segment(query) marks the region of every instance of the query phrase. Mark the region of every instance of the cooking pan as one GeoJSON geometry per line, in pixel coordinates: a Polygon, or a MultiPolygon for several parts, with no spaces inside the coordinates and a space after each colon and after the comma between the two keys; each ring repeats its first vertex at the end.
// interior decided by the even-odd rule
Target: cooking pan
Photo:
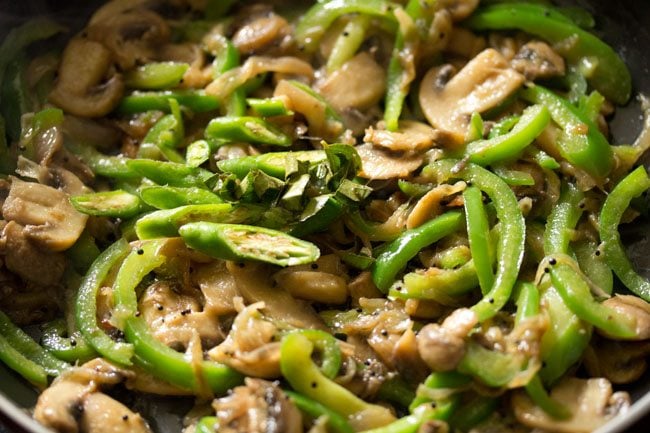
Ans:
{"type": "MultiPolygon", "coordinates": [[[[556,0],[559,4],[584,8],[596,16],[596,32],[619,52],[630,69],[633,77],[634,93],[650,94],[650,16],[650,5],[647,0],[556,0]]],[[[80,28],[101,1],[75,0],[0,0],[0,40],[12,28],[37,15],[46,15],[74,29],[80,28]]],[[[37,394],[28,384],[0,363],[0,433],[11,431],[37,433],[50,432],[31,419],[26,410],[34,406],[37,394]]],[[[192,400],[157,398],[133,400],[132,405],[148,419],[154,430],[161,433],[178,432],[182,429],[182,417],[192,405],[192,400]]],[[[650,431],[647,425],[650,420],[650,372],[627,389],[633,399],[634,403],[628,413],[615,419],[597,431],[597,433],[615,433],[627,431],[640,432],[650,431]]],[[[632,143],[641,127],[640,107],[634,99],[627,107],[619,108],[611,124],[613,144],[632,143]]],[[[634,226],[633,232],[624,233],[632,257],[639,271],[650,278],[650,222],[634,226]]],[[[646,158],[646,165],[650,165],[650,158],[646,158]]]]}

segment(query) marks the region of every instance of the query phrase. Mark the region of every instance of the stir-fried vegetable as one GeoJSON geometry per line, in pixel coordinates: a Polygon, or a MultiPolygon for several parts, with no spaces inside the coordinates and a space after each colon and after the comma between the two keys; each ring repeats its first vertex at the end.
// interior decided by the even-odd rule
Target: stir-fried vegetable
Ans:
{"type": "Polygon", "coordinates": [[[650,286],[623,246],[619,227],[649,214],[644,193],[650,185],[645,168],[634,166],[647,146],[649,122],[634,146],[612,146],[606,121],[615,107],[631,98],[630,75],[618,54],[590,31],[595,21],[584,11],[534,3],[456,0],[272,2],[194,1],[130,2],[113,0],[99,8],[82,31],[56,50],[41,50],[37,43],[63,30],[51,21],[36,20],[12,31],[0,48],[0,171],[2,175],[0,361],[41,390],[33,417],[54,431],[151,431],[149,415],[131,395],[172,395],[196,405],[185,419],[189,432],[242,432],[417,433],[427,431],[505,431],[511,428],[575,433],[595,430],[629,406],[629,396],[611,386],[632,382],[643,374],[650,330],[650,286]]]}

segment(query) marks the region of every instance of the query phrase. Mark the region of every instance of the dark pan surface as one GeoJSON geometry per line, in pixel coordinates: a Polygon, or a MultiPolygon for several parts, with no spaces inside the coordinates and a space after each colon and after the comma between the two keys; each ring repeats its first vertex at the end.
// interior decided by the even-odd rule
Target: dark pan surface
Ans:
{"type": "MultiPolygon", "coordinates": [[[[650,95],[650,5],[647,0],[556,0],[563,5],[579,6],[593,13],[596,18],[597,33],[619,52],[631,70],[634,82],[634,92],[650,95]]],[[[0,0],[0,40],[13,27],[27,19],[39,15],[48,15],[69,26],[73,29],[81,25],[99,2],[86,0],[0,0]]],[[[0,433],[15,432],[45,433],[49,431],[35,423],[26,412],[26,408],[33,407],[37,396],[34,390],[0,363],[0,433]]],[[[601,429],[596,433],[617,433],[626,431],[638,433],[650,431],[650,374],[646,374],[644,378],[628,389],[635,402],[631,411],[601,429]]],[[[182,429],[182,416],[191,406],[191,401],[172,399],[157,399],[147,398],[136,402],[136,408],[148,418],[153,428],[159,433],[178,432],[182,429]]],[[[612,124],[613,142],[617,144],[633,142],[640,129],[641,121],[638,101],[632,101],[627,107],[619,108],[612,124]]],[[[649,222],[635,228],[633,233],[628,234],[631,240],[629,247],[638,268],[641,272],[650,277],[650,226],[649,222]]],[[[650,159],[646,158],[646,165],[650,165],[650,159]]]]}

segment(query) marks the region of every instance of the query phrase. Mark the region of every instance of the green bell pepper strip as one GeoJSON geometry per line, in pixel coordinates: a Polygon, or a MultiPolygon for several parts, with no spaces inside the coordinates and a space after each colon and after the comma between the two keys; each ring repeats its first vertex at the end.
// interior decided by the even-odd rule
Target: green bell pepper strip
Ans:
{"type": "Polygon", "coordinates": [[[503,165],[494,165],[490,167],[495,174],[496,174],[507,184],[511,186],[533,186],[535,183],[535,181],[531,174],[527,172],[515,170],[512,170],[507,167],[503,165]]]}
{"type": "MultiPolygon", "coordinates": [[[[240,54],[238,50],[231,41],[224,37],[211,37],[210,51],[215,57],[213,64],[213,75],[215,79],[228,71],[240,66],[240,54]]],[[[243,87],[239,87],[230,94],[225,102],[226,113],[231,116],[240,116],[244,115],[246,108],[246,92],[243,87]]]]}
{"type": "Polygon", "coordinates": [[[344,417],[353,417],[356,413],[366,410],[379,410],[383,412],[385,409],[366,402],[348,390],[325,376],[311,358],[314,346],[310,339],[300,333],[290,333],[282,338],[280,367],[282,374],[295,391],[320,403],[344,417]]]}
{"type": "Polygon", "coordinates": [[[562,54],[571,64],[582,65],[586,62],[591,63],[591,70],[585,74],[590,84],[606,97],[618,104],[625,104],[629,99],[631,92],[631,78],[628,68],[620,57],[613,49],[591,33],[583,30],[567,20],[563,20],[549,14],[552,8],[528,4],[516,4],[512,4],[491,6],[475,12],[472,17],[464,23],[474,30],[495,30],[518,29],[542,38],[552,44],[559,44],[564,41],[571,40],[562,54]]]}
{"type": "Polygon", "coordinates": [[[384,381],[381,385],[377,393],[377,399],[387,401],[396,404],[407,409],[415,397],[415,393],[409,384],[408,384],[402,379],[398,377],[394,377],[384,381]]]}
{"type": "Polygon", "coordinates": [[[526,154],[533,159],[541,168],[549,170],[556,170],[560,168],[560,164],[552,157],[545,152],[541,150],[534,146],[528,146],[526,154]]]}
{"type": "Polygon", "coordinates": [[[371,22],[370,16],[362,14],[352,17],[336,40],[327,61],[326,68],[328,73],[331,74],[340,68],[349,60],[354,56],[365,40],[366,34],[371,22]]]}
{"type": "Polygon", "coordinates": [[[328,432],[335,433],[354,433],[354,429],[350,425],[345,418],[317,401],[292,391],[285,390],[284,393],[287,395],[300,411],[315,419],[323,416],[327,416],[327,422],[328,432]]]}
{"type": "Polygon", "coordinates": [[[457,405],[451,402],[444,402],[434,408],[430,407],[422,406],[415,409],[412,414],[403,417],[385,426],[362,431],[361,433],[417,433],[421,425],[430,420],[447,420],[457,405]]]}
{"type": "Polygon", "coordinates": [[[171,114],[166,115],[159,119],[150,129],[142,141],[138,150],[137,157],[142,158],[156,159],[160,152],[167,160],[178,163],[185,163],[185,159],[175,150],[181,143],[184,137],[184,130],[183,119],[178,102],[173,99],[169,99],[169,102],[171,114]]]}
{"type": "Polygon", "coordinates": [[[313,150],[311,151],[285,152],[273,152],[252,156],[223,160],[218,162],[217,166],[222,172],[235,174],[239,179],[244,178],[247,174],[253,170],[259,170],[271,176],[284,179],[287,171],[292,163],[306,161],[313,165],[327,160],[327,156],[324,150],[313,150]]]}
{"type": "Polygon", "coordinates": [[[133,348],[130,344],[114,341],[98,326],[96,313],[97,309],[96,302],[97,294],[103,282],[113,267],[125,257],[131,249],[128,243],[122,239],[108,248],[94,261],[79,288],[75,305],[75,313],[76,325],[84,340],[101,355],[118,364],[128,366],[132,365],[133,348]]]}
{"type": "Polygon", "coordinates": [[[466,352],[457,369],[461,373],[473,376],[486,385],[492,387],[498,388],[507,386],[522,370],[525,366],[526,359],[524,357],[488,349],[476,342],[470,340],[466,347],[466,352]]]}
{"type": "Polygon", "coordinates": [[[460,391],[472,385],[472,381],[471,377],[460,373],[456,371],[452,371],[448,372],[432,372],[419,387],[415,398],[409,407],[410,412],[414,412],[416,408],[424,404],[430,403],[432,401],[426,394],[426,390],[449,389],[460,391]]]}
{"type": "Polygon", "coordinates": [[[387,71],[387,85],[385,102],[384,119],[387,131],[397,131],[405,100],[409,93],[410,86],[415,77],[416,63],[415,65],[414,45],[419,42],[420,36],[415,21],[424,21],[423,27],[428,28],[433,17],[431,1],[423,0],[409,0],[405,7],[405,12],[413,21],[411,28],[404,29],[399,25],[391,58],[387,71]]]}
{"type": "Polygon", "coordinates": [[[600,250],[597,242],[585,239],[577,242],[573,245],[573,250],[580,268],[591,282],[593,282],[608,295],[612,295],[614,284],[614,279],[612,270],[606,263],[604,255],[600,253],[600,250]]]}
{"type": "Polygon", "coordinates": [[[67,250],[65,252],[66,257],[70,262],[75,271],[81,275],[85,275],[94,261],[101,253],[95,242],[95,239],[89,234],[88,230],[84,230],[73,246],[67,250]]]}
{"type": "Polygon", "coordinates": [[[467,432],[485,420],[496,411],[499,403],[499,399],[494,397],[475,395],[467,402],[458,407],[450,419],[449,424],[458,431],[467,432]]]}
{"type": "Polygon", "coordinates": [[[562,253],[566,254],[569,250],[569,245],[572,239],[572,235],[575,227],[584,212],[580,204],[584,198],[584,194],[573,183],[565,183],[562,187],[559,201],[552,210],[547,220],[546,228],[544,234],[544,252],[547,256],[556,253],[562,253]]]}
{"type": "Polygon", "coordinates": [[[311,7],[302,17],[298,23],[294,33],[296,40],[300,46],[304,47],[307,52],[312,52],[316,50],[321,39],[332,24],[340,17],[347,14],[354,14],[367,15],[383,19],[396,26],[395,19],[391,12],[396,5],[393,3],[383,0],[332,0],[327,2],[320,2],[311,7]]]}
{"type": "Polygon", "coordinates": [[[545,265],[549,268],[552,283],[568,307],[572,311],[581,319],[593,325],[614,337],[624,339],[633,338],[636,334],[635,319],[597,301],[592,296],[590,287],[581,272],[575,272],[579,265],[568,255],[555,254],[548,258],[545,265]]]}
{"type": "Polygon", "coordinates": [[[403,179],[398,179],[398,187],[402,193],[406,194],[409,198],[419,198],[423,196],[432,189],[433,185],[429,184],[423,184],[412,182],[407,181],[403,179]]]}
{"type": "Polygon", "coordinates": [[[139,173],[141,176],[149,179],[159,185],[166,185],[176,187],[196,187],[207,188],[206,182],[215,175],[207,170],[195,167],[189,167],[183,164],[143,159],[131,159],[126,161],[126,166],[133,172],[139,173]]]}
{"type": "Polygon", "coordinates": [[[128,165],[129,158],[105,155],[88,145],[77,144],[66,140],[65,147],[84,161],[96,175],[102,176],[113,179],[126,180],[135,180],[142,177],[136,170],[131,169],[128,165]]]}
{"type": "Polygon", "coordinates": [[[200,419],[196,425],[195,433],[216,433],[218,426],[218,419],[213,416],[207,416],[200,419]]]}
{"type": "Polygon", "coordinates": [[[6,366],[20,374],[24,378],[36,386],[42,389],[46,388],[48,384],[48,374],[43,367],[25,356],[11,344],[7,340],[7,339],[0,334],[0,359],[6,366]]]}
{"type": "Polygon", "coordinates": [[[289,116],[294,115],[294,112],[287,107],[283,99],[279,98],[267,98],[263,99],[259,98],[247,98],[245,102],[250,106],[254,113],[262,117],[289,116]]]}
{"type": "Polygon", "coordinates": [[[468,293],[479,286],[479,280],[473,259],[455,269],[441,269],[433,268],[423,272],[414,272],[406,274],[403,279],[404,285],[395,285],[389,289],[389,296],[401,299],[411,299],[432,300],[445,305],[454,305],[458,303],[454,298],[468,293]]]}
{"type": "MultiPolygon", "coordinates": [[[[568,409],[549,396],[538,373],[525,385],[526,392],[533,402],[548,414],[557,419],[566,419],[571,415],[568,409]]],[[[518,293],[516,299],[517,309],[515,319],[515,326],[519,325],[525,319],[539,314],[540,306],[540,295],[536,285],[528,282],[523,282],[518,284],[517,289],[518,293]]]]}
{"type": "Polygon", "coordinates": [[[266,144],[287,147],[292,144],[292,139],[277,127],[270,123],[262,119],[256,117],[244,116],[239,117],[231,116],[218,117],[209,122],[205,130],[205,137],[209,140],[216,140],[228,142],[246,142],[260,144],[266,144]]]}
{"type": "Polygon", "coordinates": [[[523,90],[519,93],[524,99],[532,103],[545,105],[549,110],[552,118],[564,131],[557,143],[560,153],[567,161],[597,178],[604,178],[610,173],[614,164],[613,151],[606,138],[599,130],[598,126],[567,100],[557,95],[551,91],[539,85],[534,85],[523,90]]]}
{"type": "Polygon", "coordinates": [[[85,340],[79,331],[75,332],[68,337],[64,337],[67,331],[65,321],[58,319],[47,324],[43,329],[41,340],[43,347],[61,360],[71,363],[79,362],[81,364],[96,357],[97,353],[85,340]]]}
{"type": "Polygon", "coordinates": [[[510,132],[491,139],[474,141],[469,144],[466,149],[466,156],[469,161],[484,166],[497,162],[512,159],[516,157],[541,134],[550,121],[551,117],[548,109],[543,105],[534,105],[524,110],[518,122],[510,132]]]}
{"type": "Polygon", "coordinates": [[[320,251],[314,244],[298,239],[283,232],[262,227],[234,224],[222,224],[206,222],[197,222],[184,225],[178,230],[181,236],[188,246],[212,257],[234,261],[249,260],[265,262],[281,266],[289,266],[312,263],[320,257],[320,251]]]}
{"type": "Polygon", "coordinates": [[[545,311],[549,318],[550,326],[544,334],[541,341],[541,350],[543,365],[539,373],[540,377],[546,386],[550,386],[566,373],[567,369],[581,359],[584,351],[588,345],[591,338],[592,330],[591,326],[577,317],[567,306],[555,288],[547,287],[542,291],[541,304],[545,306],[545,311]]]}
{"type": "Polygon", "coordinates": [[[95,216],[105,216],[119,218],[129,218],[134,216],[143,211],[143,203],[138,196],[122,190],[115,190],[113,191],[101,192],[74,196],[69,199],[76,210],[82,213],[95,216]]]}
{"type": "Polygon", "coordinates": [[[297,333],[307,338],[312,344],[314,349],[320,353],[319,359],[321,364],[319,368],[322,374],[329,379],[333,379],[337,377],[341,366],[341,352],[336,338],[330,334],[324,331],[313,329],[303,329],[290,332],[297,333]]]}
{"type": "Polygon", "coordinates": [[[425,167],[422,172],[424,177],[438,177],[439,180],[451,178],[460,178],[471,183],[489,196],[496,209],[497,218],[507,229],[502,231],[498,241],[496,254],[497,266],[494,285],[488,293],[472,309],[477,315],[481,322],[494,316],[506,303],[510,297],[522,263],[525,246],[525,221],[513,192],[498,176],[477,165],[470,163],[455,174],[455,170],[459,165],[459,160],[442,160],[425,167]]]}
{"type": "Polygon", "coordinates": [[[463,193],[466,224],[470,249],[472,257],[481,289],[484,295],[489,292],[494,282],[494,275],[492,265],[493,262],[489,256],[490,246],[490,234],[488,218],[483,202],[483,198],[480,189],[470,185],[463,193]]]}
{"type": "Polygon", "coordinates": [[[151,90],[160,90],[175,87],[181,82],[186,71],[189,69],[190,65],[186,63],[176,62],[155,62],[140,66],[126,73],[124,78],[126,85],[132,88],[151,90]]]}
{"type": "Polygon", "coordinates": [[[221,105],[220,100],[214,96],[206,94],[204,90],[171,90],[167,91],[152,91],[146,92],[136,91],[124,97],[118,106],[116,110],[119,114],[126,115],[141,113],[153,110],[169,112],[169,99],[174,99],[182,106],[187,108],[196,113],[210,112],[218,109],[221,105]]]}
{"type": "Polygon", "coordinates": [[[462,213],[451,211],[423,224],[419,227],[403,232],[398,238],[391,242],[377,258],[371,271],[373,281],[379,290],[386,293],[393,284],[397,276],[406,266],[408,262],[416,256],[422,249],[455,232],[461,228],[463,224],[462,213]]]}
{"type": "Polygon", "coordinates": [[[180,227],[186,224],[202,221],[211,222],[245,222],[248,216],[248,220],[256,220],[258,216],[252,209],[250,213],[240,210],[245,208],[236,208],[227,203],[213,204],[189,205],[168,209],[155,211],[144,216],[138,219],[135,225],[135,230],[139,239],[147,239],[171,237],[178,237],[180,227]]]}
{"type": "MultiPolygon", "coordinates": [[[[47,376],[57,376],[70,367],[70,365],[56,357],[42,347],[21,329],[14,324],[6,314],[0,311],[0,338],[17,352],[5,349],[6,357],[12,358],[10,366],[15,363],[18,363],[23,357],[41,367],[47,376]],[[18,357],[11,357],[17,353],[21,355],[18,357]]],[[[28,364],[16,371],[22,374],[23,371],[31,376],[34,374],[35,378],[40,377],[40,370],[35,368],[34,365],[28,364]]],[[[3,351],[0,347],[0,355],[3,351]]]]}
{"type": "MultiPolygon", "coordinates": [[[[470,249],[465,245],[456,245],[448,248],[436,254],[437,266],[438,267],[445,270],[456,269],[468,263],[472,258],[470,249]]],[[[493,249],[491,244],[485,245],[492,250],[493,249]]]]}
{"type": "Polygon", "coordinates": [[[488,139],[493,139],[500,136],[508,133],[519,123],[520,117],[519,115],[512,115],[502,119],[493,125],[488,134],[488,139]]]}
{"type": "Polygon", "coordinates": [[[644,167],[640,166],[633,171],[620,181],[607,197],[601,211],[599,221],[599,231],[603,246],[605,261],[627,288],[638,296],[650,303],[650,282],[638,274],[626,254],[620,239],[618,229],[623,213],[629,206],[632,199],[640,195],[650,187],[650,179],[644,167]]]}
{"type": "Polygon", "coordinates": [[[219,204],[223,202],[221,198],[215,194],[207,190],[196,187],[182,187],[160,186],[145,186],[140,189],[140,198],[148,205],[158,209],[173,209],[182,206],[188,205],[211,204],[219,204]]]}

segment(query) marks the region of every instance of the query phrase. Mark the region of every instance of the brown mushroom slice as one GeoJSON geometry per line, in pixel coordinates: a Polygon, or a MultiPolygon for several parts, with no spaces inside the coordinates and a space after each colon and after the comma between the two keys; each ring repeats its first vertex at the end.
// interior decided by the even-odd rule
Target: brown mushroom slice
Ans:
{"type": "Polygon", "coordinates": [[[448,197],[453,196],[465,190],[468,185],[464,182],[457,182],[455,185],[443,184],[436,186],[419,199],[417,203],[413,208],[408,217],[406,223],[406,228],[411,229],[419,226],[436,216],[440,215],[442,207],[442,201],[448,197]]]}
{"type": "Polygon", "coordinates": [[[86,384],[68,381],[63,381],[52,385],[40,394],[34,410],[34,418],[43,425],[61,433],[75,433],[79,432],[76,418],[82,410],[83,406],[83,400],[94,388],[86,384]]]}
{"type": "Polygon", "coordinates": [[[146,8],[131,7],[124,10],[120,13],[109,15],[93,21],[86,30],[89,39],[99,42],[106,46],[112,54],[114,59],[122,70],[128,70],[139,64],[143,64],[155,58],[157,49],[169,41],[171,32],[168,24],[160,15],[146,8]]]}
{"type": "Polygon", "coordinates": [[[370,144],[364,144],[355,147],[362,161],[362,169],[358,176],[368,179],[377,180],[382,180],[398,178],[405,178],[409,176],[419,168],[424,163],[424,156],[417,154],[406,154],[390,153],[370,144]]]}
{"type": "Polygon", "coordinates": [[[630,396],[624,392],[613,393],[611,383],[605,379],[599,378],[594,378],[586,380],[574,378],[567,378],[554,387],[550,396],[571,412],[572,416],[566,420],[558,420],[551,417],[538,406],[534,404],[524,392],[518,392],[513,395],[512,400],[513,409],[516,417],[523,425],[533,428],[561,433],[588,433],[597,429],[619,414],[625,413],[630,406],[630,396]]]}
{"type": "Polygon", "coordinates": [[[117,105],[121,99],[124,91],[124,84],[121,76],[117,74],[106,80],[107,73],[112,62],[111,52],[100,43],[85,39],[76,38],[71,40],[64,51],[59,70],[59,76],[55,86],[49,95],[50,101],[70,113],[82,117],[101,117],[111,112],[117,105]]]}
{"type": "MultiPolygon", "coordinates": [[[[61,253],[55,253],[42,249],[30,240],[26,235],[24,227],[11,220],[4,228],[2,232],[2,237],[4,257],[4,263],[7,269],[24,279],[45,286],[51,286],[59,283],[64,273],[66,262],[65,256],[61,253]],[[38,272],[33,271],[38,268],[38,272]]],[[[25,297],[24,292],[19,295],[25,297]]],[[[43,305],[38,306],[40,309],[43,305]]]]}
{"type": "Polygon", "coordinates": [[[148,425],[140,415],[132,411],[121,403],[106,395],[101,393],[94,393],[89,395],[84,399],[83,410],[79,424],[82,432],[89,433],[150,433],[151,431],[148,425]]]}
{"type": "Polygon", "coordinates": [[[482,113],[497,106],[515,92],[525,81],[523,76],[509,67],[505,58],[496,50],[488,48],[466,64],[464,68],[454,76],[454,68],[450,65],[446,65],[435,67],[429,70],[422,81],[419,94],[420,104],[428,121],[436,128],[448,132],[451,140],[451,144],[463,144],[468,129],[471,116],[474,112],[482,113]]]}
{"type": "Polygon", "coordinates": [[[449,11],[454,21],[460,21],[468,17],[477,8],[479,4],[479,0],[438,0],[436,7],[440,9],[445,9],[449,11]]]}
{"type": "Polygon", "coordinates": [[[650,353],[650,341],[616,341],[600,338],[595,338],[590,345],[590,349],[586,351],[583,361],[589,375],[593,377],[603,377],[615,384],[628,384],[640,379],[647,369],[647,360],[650,353]]]}
{"type": "Polygon", "coordinates": [[[214,400],[213,407],[218,418],[219,432],[224,433],[237,433],[241,432],[256,433],[303,433],[302,414],[284,393],[277,383],[255,379],[247,378],[244,386],[236,387],[228,396],[214,400]]]}
{"type": "Polygon", "coordinates": [[[237,49],[244,55],[249,55],[263,51],[277,43],[290,34],[291,28],[288,22],[282,17],[264,7],[259,10],[250,17],[232,36],[232,42],[237,49]]]}
{"type": "Polygon", "coordinates": [[[435,147],[439,137],[439,133],[428,125],[421,122],[406,120],[401,120],[399,124],[398,130],[394,132],[386,130],[379,125],[377,128],[370,127],[365,131],[364,142],[392,151],[425,151],[435,147]]]}
{"type": "Polygon", "coordinates": [[[9,195],[3,204],[2,211],[4,218],[9,221],[14,221],[23,226],[26,236],[35,243],[48,250],[56,252],[66,250],[74,244],[84,230],[88,216],[76,211],[69,201],[67,194],[55,188],[31,182],[25,182],[13,177],[9,195]]]}
{"type": "Polygon", "coordinates": [[[558,54],[547,44],[541,41],[532,41],[522,46],[511,62],[511,67],[525,76],[527,80],[533,81],[537,79],[547,79],[564,75],[566,70],[564,59],[558,54]]]}
{"type": "Polygon", "coordinates": [[[326,330],[324,323],[311,307],[297,300],[286,290],[278,287],[273,287],[268,277],[271,272],[269,267],[251,263],[240,263],[228,262],[227,267],[229,271],[234,278],[239,292],[248,303],[265,302],[265,314],[273,320],[286,323],[297,328],[308,328],[326,330]]]}
{"type": "Polygon", "coordinates": [[[417,335],[417,343],[419,352],[421,357],[431,370],[437,372],[442,372],[454,370],[459,364],[466,352],[466,339],[469,333],[478,322],[476,315],[473,311],[465,308],[459,308],[446,318],[441,325],[433,323],[424,326],[417,335]]]}
{"type": "Polygon", "coordinates": [[[336,110],[341,111],[352,109],[364,110],[378,103],[382,98],[386,89],[386,75],[384,70],[373,58],[368,52],[361,52],[348,61],[340,68],[331,74],[316,88],[322,95],[336,110]]]}

